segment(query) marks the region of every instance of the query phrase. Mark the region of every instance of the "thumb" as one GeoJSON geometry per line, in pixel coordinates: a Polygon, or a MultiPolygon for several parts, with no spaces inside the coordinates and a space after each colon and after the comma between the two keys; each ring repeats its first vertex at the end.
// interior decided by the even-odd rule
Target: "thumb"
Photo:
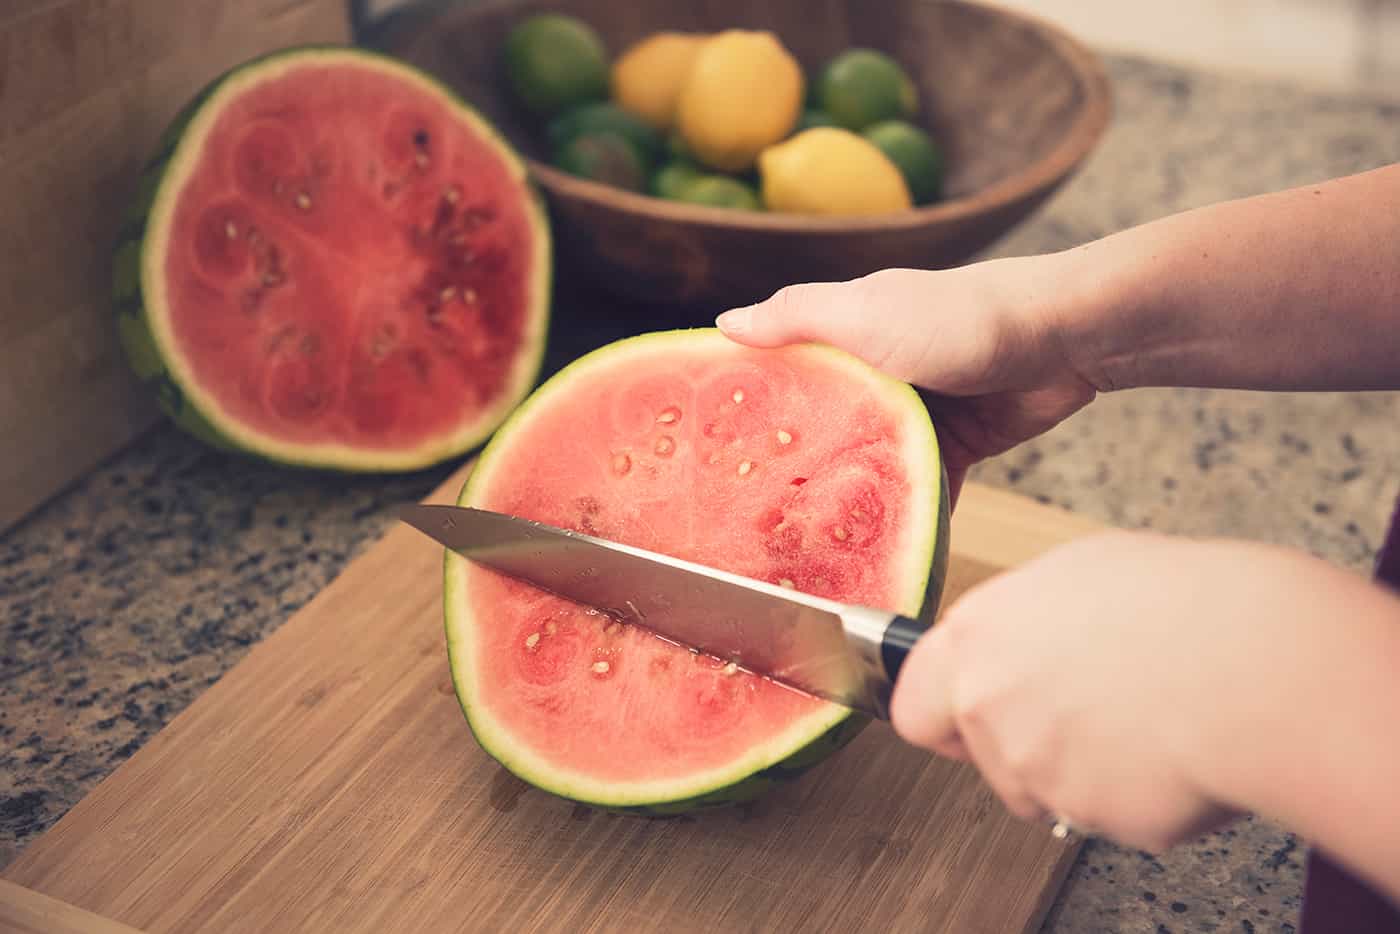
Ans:
{"type": "Polygon", "coordinates": [[[831,344],[852,352],[863,350],[863,330],[871,325],[870,318],[860,312],[865,300],[864,288],[855,282],[805,283],[784,287],[765,300],[753,305],[726,311],[716,319],[716,324],[729,338],[746,345],[764,348],[809,341],[831,344]]]}

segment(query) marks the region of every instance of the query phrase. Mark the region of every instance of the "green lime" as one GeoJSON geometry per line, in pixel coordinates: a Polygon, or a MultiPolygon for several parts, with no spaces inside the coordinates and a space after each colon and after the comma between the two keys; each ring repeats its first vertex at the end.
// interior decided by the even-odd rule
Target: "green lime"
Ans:
{"type": "Polygon", "coordinates": [[[930,135],[920,128],[902,120],[887,120],[868,127],[861,134],[882,151],[898,168],[904,177],[915,204],[926,204],[936,199],[941,191],[944,169],[942,152],[930,135]]]}
{"type": "Polygon", "coordinates": [[[672,198],[677,201],[732,209],[756,211],[762,210],[762,204],[755,190],[737,179],[728,176],[711,174],[701,175],[679,189],[672,198]]]}
{"type": "Polygon", "coordinates": [[[540,115],[553,115],[584,102],[607,98],[609,91],[609,65],[606,50],[598,34],[584,22],[574,17],[558,14],[537,14],[526,19],[513,28],[507,38],[505,48],[506,71],[515,94],[528,109],[540,115]]]}
{"type": "Polygon", "coordinates": [[[575,137],[585,133],[611,132],[620,135],[633,144],[649,165],[657,161],[663,149],[663,140],[657,131],[616,104],[604,101],[588,103],[569,110],[555,118],[548,124],[547,133],[552,147],[557,151],[575,137]]]}
{"type": "Polygon", "coordinates": [[[554,161],[558,167],[571,174],[624,189],[641,192],[646,189],[647,173],[646,166],[634,146],[625,138],[614,132],[581,133],[561,147],[554,161]]]}
{"type": "Polygon", "coordinates": [[[652,194],[658,197],[669,199],[675,199],[682,188],[701,177],[702,173],[691,163],[681,160],[673,160],[659,170],[652,178],[650,189],[652,194]]]}
{"type": "Polygon", "coordinates": [[[794,134],[813,127],[830,126],[836,126],[834,119],[824,111],[815,107],[807,107],[803,111],[794,130],[794,134]]]}
{"type": "Polygon", "coordinates": [[[667,151],[673,159],[694,162],[694,156],[682,134],[678,130],[673,132],[668,136],[666,144],[667,151]]]}
{"type": "Polygon", "coordinates": [[[856,131],[882,120],[912,117],[918,110],[918,94],[913,82],[900,64],[887,54],[874,49],[856,48],[841,52],[823,68],[817,79],[817,101],[820,108],[828,113],[839,126],[856,131]]]}

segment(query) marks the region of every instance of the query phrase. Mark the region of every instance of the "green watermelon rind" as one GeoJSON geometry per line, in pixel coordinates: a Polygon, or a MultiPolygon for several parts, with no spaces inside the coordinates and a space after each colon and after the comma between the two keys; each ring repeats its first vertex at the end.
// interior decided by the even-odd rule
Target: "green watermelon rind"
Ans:
{"type": "Polygon", "coordinates": [[[544,199],[529,176],[527,166],[505,137],[457,93],[434,77],[387,54],[353,46],[306,44],[279,49],[243,62],[212,79],[171,120],[142,171],[124,217],[112,261],[112,293],[117,319],[117,334],[128,364],[138,380],[152,391],[160,409],[180,428],[211,446],[281,465],[355,473],[409,472],[468,454],[482,445],[538,382],[551,323],[553,241],[544,199]],[[164,237],[172,199],[192,163],[199,157],[205,133],[218,117],[220,98],[256,84],[265,73],[304,61],[345,62],[377,68],[413,83],[444,99],[456,116],[489,143],[511,171],[525,200],[534,251],[533,305],[527,312],[529,323],[512,387],[502,393],[498,405],[446,439],[435,439],[414,449],[373,451],[337,445],[287,443],[247,429],[222,414],[217,404],[197,387],[147,298],[160,261],[152,241],[164,237]]]}
{"type": "MultiPolygon", "coordinates": [[[[508,736],[497,738],[475,713],[467,678],[470,664],[463,634],[469,627],[453,625],[465,596],[460,583],[466,560],[445,549],[443,566],[445,631],[454,691],[475,741],[502,767],[531,785],[560,798],[605,811],[653,817],[665,817],[743,804],[762,796],[776,786],[797,779],[854,740],[872,721],[867,715],[830,704],[831,718],[789,750],[753,767],[740,764],[734,772],[705,787],[688,788],[678,793],[638,798],[580,792],[578,788],[522,761],[511,747],[508,736]]],[[[924,625],[932,625],[938,613],[949,565],[950,503],[948,477],[926,404],[913,388],[876,371],[853,356],[830,347],[811,345],[806,351],[826,355],[834,362],[852,367],[886,390],[892,407],[898,405],[928,434],[927,463],[938,471],[931,528],[926,547],[917,553],[923,579],[920,593],[907,595],[906,603],[917,607],[915,614],[924,625]]],[[[609,356],[640,345],[673,340],[694,340],[708,335],[726,341],[716,328],[697,328],[655,332],[622,339],[579,357],[553,375],[510,415],[484,450],[458,494],[457,505],[471,505],[478,485],[490,476],[495,454],[517,427],[527,423],[542,398],[561,392],[573,375],[609,356]]]]}

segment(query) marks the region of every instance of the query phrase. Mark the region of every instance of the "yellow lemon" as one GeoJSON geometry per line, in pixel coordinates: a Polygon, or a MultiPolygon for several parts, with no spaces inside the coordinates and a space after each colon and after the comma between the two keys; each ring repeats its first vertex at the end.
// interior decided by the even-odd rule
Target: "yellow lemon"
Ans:
{"type": "Polygon", "coordinates": [[[827,215],[879,214],[908,209],[912,206],[911,194],[902,173],[889,157],[870,141],[848,130],[832,127],[814,127],[763,150],[758,159],[764,201],[770,211],[827,215]]]}
{"type": "Polygon", "coordinates": [[[749,169],[760,151],[786,137],[796,125],[802,106],[805,80],[799,64],[770,31],[735,30],[720,32],[702,46],[683,87],[677,113],[677,127],[696,159],[716,170],[734,172],[749,169]]]}
{"type": "Polygon", "coordinates": [[[656,129],[664,131],[672,127],[679,94],[702,46],[709,37],[703,34],[670,32],[659,32],[634,44],[617,59],[612,69],[612,92],[616,103],[656,129]]]}

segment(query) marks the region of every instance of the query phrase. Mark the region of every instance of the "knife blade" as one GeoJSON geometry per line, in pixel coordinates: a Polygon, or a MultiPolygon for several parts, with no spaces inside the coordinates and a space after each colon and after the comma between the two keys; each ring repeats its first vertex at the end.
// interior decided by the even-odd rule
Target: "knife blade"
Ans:
{"type": "Polygon", "coordinates": [[[651,551],[519,517],[471,507],[417,504],[402,508],[400,519],[463,557],[565,599],[647,629],[670,642],[728,661],[787,687],[887,720],[892,688],[906,655],[926,627],[921,621],[893,612],[835,601],[651,551]]]}

